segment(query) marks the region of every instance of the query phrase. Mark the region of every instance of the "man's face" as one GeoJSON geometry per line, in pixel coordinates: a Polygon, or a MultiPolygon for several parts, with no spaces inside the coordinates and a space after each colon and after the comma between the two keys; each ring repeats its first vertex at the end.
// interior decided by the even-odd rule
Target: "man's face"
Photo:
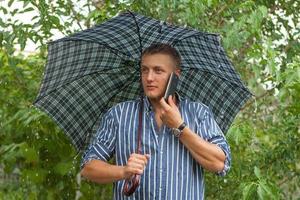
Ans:
{"type": "MultiPolygon", "coordinates": [[[[175,63],[169,55],[161,54],[157,53],[157,54],[148,55],[144,55],[142,58],[141,66],[142,82],[144,91],[146,96],[150,99],[155,100],[159,100],[163,97],[168,80],[168,79],[170,75],[175,69],[175,63]]],[[[177,75],[179,75],[179,71],[178,69],[175,71],[177,75]]]]}

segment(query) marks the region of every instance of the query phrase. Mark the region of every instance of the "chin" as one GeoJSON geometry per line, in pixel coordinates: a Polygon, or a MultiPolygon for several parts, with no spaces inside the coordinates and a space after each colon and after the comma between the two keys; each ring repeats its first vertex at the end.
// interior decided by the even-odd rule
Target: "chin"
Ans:
{"type": "Polygon", "coordinates": [[[156,100],[160,100],[162,97],[162,95],[152,94],[147,93],[145,94],[149,99],[156,100]]]}

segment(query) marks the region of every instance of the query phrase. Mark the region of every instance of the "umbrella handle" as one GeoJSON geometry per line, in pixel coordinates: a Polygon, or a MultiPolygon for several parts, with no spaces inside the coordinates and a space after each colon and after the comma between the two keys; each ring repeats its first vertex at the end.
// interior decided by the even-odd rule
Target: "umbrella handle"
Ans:
{"type": "Polygon", "coordinates": [[[127,179],[125,182],[125,184],[123,190],[123,194],[127,196],[129,196],[133,194],[138,186],[139,186],[140,180],[140,175],[136,174],[130,179],[127,179]]]}
{"type": "MultiPolygon", "coordinates": [[[[125,184],[123,190],[123,194],[127,196],[129,196],[133,194],[138,186],[139,186],[140,182],[141,175],[135,174],[134,176],[129,179],[125,180],[125,184]]],[[[141,100],[139,116],[138,134],[138,140],[137,153],[140,154],[141,154],[142,150],[141,147],[142,123],[142,117],[144,108],[143,97],[141,94],[141,100]]]]}

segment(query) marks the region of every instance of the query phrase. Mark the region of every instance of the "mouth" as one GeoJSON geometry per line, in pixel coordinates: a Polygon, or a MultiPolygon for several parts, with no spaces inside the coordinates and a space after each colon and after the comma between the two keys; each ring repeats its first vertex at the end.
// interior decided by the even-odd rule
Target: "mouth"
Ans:
{"type": "Polygon", "coordinates": [[[153,90],[158,87],[154,86],[149,85],[151,86],[147,86],[145,87],[149,90],[153,90]]]}

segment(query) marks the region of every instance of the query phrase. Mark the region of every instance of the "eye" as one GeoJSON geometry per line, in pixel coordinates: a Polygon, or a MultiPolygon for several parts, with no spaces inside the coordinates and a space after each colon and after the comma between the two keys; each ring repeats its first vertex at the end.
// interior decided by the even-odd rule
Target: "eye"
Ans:
{"type": "Polygon", "coordinates": [[[156,67],[155,72],[159,74],[163,72],[163,70],[159,68],[157,68],[156,67]]]}
{"type": "Polygon", "coordinates": [[[142,74],[148,73],[149,69],[148,71],[148,68],[142,68],[141,71],[142,74]]]}

